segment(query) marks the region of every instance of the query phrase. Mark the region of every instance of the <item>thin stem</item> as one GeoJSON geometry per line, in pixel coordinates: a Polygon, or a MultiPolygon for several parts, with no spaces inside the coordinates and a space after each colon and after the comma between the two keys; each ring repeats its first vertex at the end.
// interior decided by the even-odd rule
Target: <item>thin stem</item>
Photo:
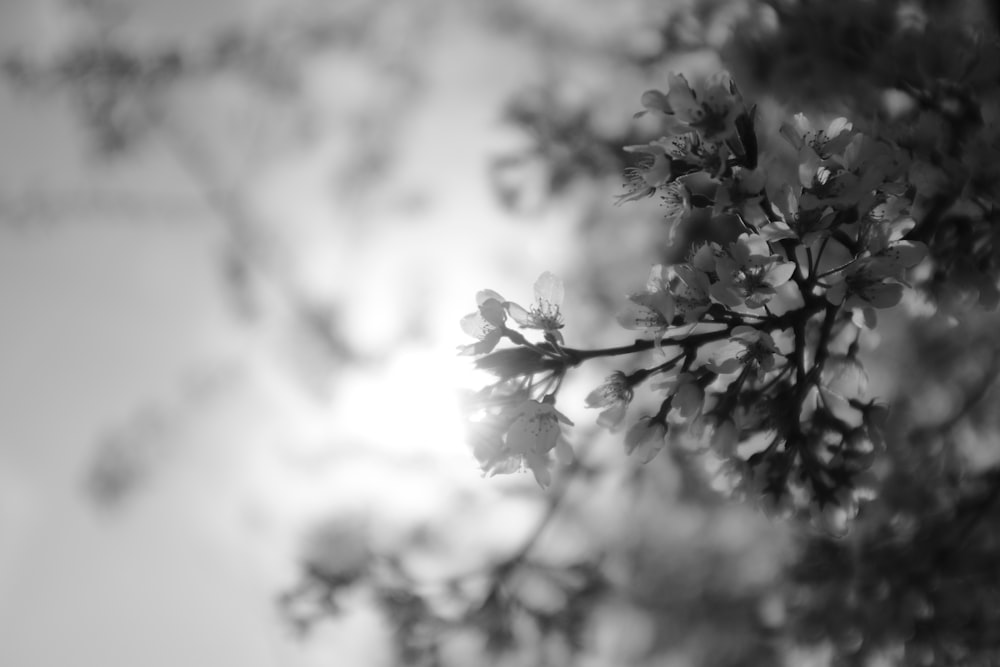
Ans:
{"type": "Polygon", "coordinates": [[[856,262],[860,258],[854,258],[849,261],[841,265],[829,270],[815,276],[816,283],[821,279],[832,274],[840,271],[848,267],[856,262]]]}
{"type": "Polygon", "coordinates": [[[829,349],[828,342],[840,307],[829,303],[826,307],[825,317],[821,326],[819,340],[817,344],[817,351],[810,374],[817,380],[824,366],[829,354],[829,349]]]}
{"type": "Polygon", "coordinates": [[[669,370],[676,365],[681,358],[688,356],[687,351],[681,353],[669,360],[659,365],[652,368],[645,368],[637,370],[626,377],[631,388],[643,382],[649,377],[655,374],[669,370]]]}
{"type": "Polygon", "coordinates": [[[822,240],[821,244],[816,254],[814,263],[810,269],[810,276],[815,276],[816,271],[818,271],[820,263],[828,243],[830,239],[830,235],[825,235],[822,240]]]}
{"type": "MultiPolygon", "coordinates": [[[[625,355],[648,350],[654,348],[657,343],[653,340],[637,340],[629,345],[588,350],[582,350],[568,347],[563,348],[573,362],[578,363],[594,358],[625,355]]],[[[661,339],[660,345],[689,347],[724,339],[728,337],[732,327],[727,326],[726,328],[714,331],[690,335],[683,338],[661,339]]]]}

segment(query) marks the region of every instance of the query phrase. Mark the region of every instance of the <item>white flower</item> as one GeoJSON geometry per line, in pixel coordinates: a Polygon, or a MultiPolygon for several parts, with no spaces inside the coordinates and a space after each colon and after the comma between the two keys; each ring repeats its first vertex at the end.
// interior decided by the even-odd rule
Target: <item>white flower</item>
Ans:
{"type": "Polygon", "coordinates": [[[776,292],[775,288],[784,284],[790,280],[795,270],[795,264],[777,255],[762,254],[769,251],[764,237],[743,234],[722,254],[716,258],[716,271],[720,280],[711,286],[711,295],[723,305],[733,307],[745,305],[749,309],[757,309],[763,307],[776,292]]]}
{"type": "Polygon", "coordinates": [[[639,116],[648,111],[659,112],[673,117],[680,125],[696,129],[708,142],[721,142],[737,134],[735,120],[745,110],[742,98],[727,72],[719,72],[708,79],[699,96],[691,87],[683,75],[668,73],[668,92],[665,94],[657,90],[649,90],[642,95],[641,102],[646,111],[635,115],[639,116]]]}
{"type": "Polygon", "coordinates": [[[572,425],[571,421],[549,402],[525,399],[506,406],[500,411],[479,422],[469,422],[468,433],[476,458],[480,461],[483,471],[491,475],[512,473],[519,470],[530,469],[541,486],[546,487],[552,479],[549,470],[551,450],[560,448],[561,438],[561,424],[572,425]]]}
{"type": "Polygon", "coordinates": [[[825,159],[836,153],[842,152],[847,146],[855,134],[852,130],[852,125],[846,118],[840,117],[834,119],[823,129],[817,129],[804,114],[798,113],[793,118],[793,124],[785,123],[780,127],[780,132],[792,145],[797,150],[810,149],[817,158],[825,159]]]}
{"type": "Polygon", "coordinates": [[[680,181],[673,181],[664,188],[662,197],[663,205],[666,208],[665,219],[671,226],[670,239],[672,241],[678,224],[683,221],[691,210],[691,194],[687,187],[680,181]]]}
{"type": "Polygon", "coordinates": [[[638,153],[642,156],[636,166],[625,169],[624,174],[626,178],[625,187],[629,190],[624,194],[616,197],[616,204],[620,205],[628,201],[635,201],[653,195],[658,188],[667,184],[672,177],[671,160],[668,156],[664,147],[655,142],[650,144],[626,146],[622,150],[631,153],[638,153]]]}
{"type": "Polygon", "coordinates": [[[545,487],[551,482],[549,470],[549,452],[556,447],[561,434],[561,424],[573,425],[571,421],[550,403],[528,400],[519,405],[519,413],[511,424],[505,436],[506,452],[515,457],[521,457],[523,464],[531,470],[540,486],[545,487]]]}
{"type": "Polygon", "coordinates": [[[668,74],[669,88],[665,98],[672,111],[679,120],[698,130],[707,141],[722,141],[736,134],[735,120],[744,109],[741,97],[726,72],[719,72],[709,78],[702,92],[701,101],[681,74],[668,74]]]}
{"type": "Polygon", "coordinates": [[[774,354],[779,352],[771,336],[766,332],[745,325],[736,327],[732,330],[730,341],[712,356],[706,365],[715,372],[721,374],[732,373],[745,367],[761,370],[765,372],[769,371],[773,368],[775,363],[774,354]]]}
{"type": "Polygon", "coordinates": [[[669,290],[668,275],[663,265],[654,265],[651,270],[644,292],[633,293],[628,296],[630,302],[616,317],[620,325],[627,329],[640,331],[653,337],[657,342],[661,339],[674,319],[675,309],[674,297],[669,290]]]}
{"type": "Polygon", "coordinates": [[[672,271],[669,282],[669,289],[674,301],[675,315],[688,323],[697,322],[701,317],[712,305],[710,293],[710,279],[707,273],[693,264],[683,264],[671,267],[672,271]]]}
{"type": "Polygon", "coordinates": [[[521,454],[533,452],[544,454],[554,449],[560,433],[560,423],[572,425],[571,421],[550,403],[533,400],[525,400],[518,408],[518,413],[506,434],[506,443],[510,453],[521,454]]]}
{"type": "Polygon", "coordinates": [[[562,339],[560,329],[564,326],[560,309],[564,298],[564,289],[562,281],[552,273],[544,272],[534,284],[535,301],[532,305],[530,311],[515,303],[507,302],[508,311],[513,319],[521,326],[527,328],[539,329],[545,332],[546,337],[551,337],[561,343],[562,339]]]}

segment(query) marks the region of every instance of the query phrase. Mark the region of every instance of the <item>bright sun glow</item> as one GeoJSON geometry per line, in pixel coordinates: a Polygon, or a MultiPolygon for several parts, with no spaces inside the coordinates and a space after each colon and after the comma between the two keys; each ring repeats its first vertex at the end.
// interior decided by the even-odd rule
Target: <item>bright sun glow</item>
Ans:
{"type": "Polygon", "coordinates": [[[454,347],[444,350],[439,348],[417,348],[401,351],[386,362],[384,366],[361,372],[346,394],[341,397],[329,418],[340,436],[351,436],[379,453],[394,458],[430,457],[461,466],[468,466],[471,460],[463,443],[462,419],[459,409],[457,391],[472,375],[471,365],[455,357],[454,347]]]}

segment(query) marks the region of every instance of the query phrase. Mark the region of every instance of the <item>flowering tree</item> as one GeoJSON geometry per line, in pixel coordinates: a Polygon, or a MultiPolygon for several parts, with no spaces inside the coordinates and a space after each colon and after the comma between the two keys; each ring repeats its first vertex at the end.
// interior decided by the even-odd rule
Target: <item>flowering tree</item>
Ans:
{"type": "MultiPolygon", "coordinates": [[[[859,106],[876,99],[880,114],[789,113],[769,125],[724,71],[693,87],[682,74],[668,74],[666,91],[646,91],[637,116],[655,116],[661,137],[622,148],[631,159],[621,204],[659,196],[664,210],[662,234],[681,260],[653,265],[644,289],[622,300],[616,320],[640,336],[630,344],[596,349],[573,347],[573,327],[560,313],[563,285],[547,272],[535,284],[536,303],[528,310],[490,290],[478,293],[478,310],[463,318],[463,329],[479,341],[460,350],[496,380],[473,395],[469,404],[471,446],[488,475],[528,469],[543,488],[551,483],[553,462],[569,474],[576,470],[571,424],[556,408],[564,381],[577,367],[599,358],[620,359],[618,368],[587,396],[586,406],[600,410],[597,425],[623,434],[624,452],[647,464],[663,451],[696,457],[717,490],[790,522],[819,529],[800,541],[799,560],[788,570],[779,623],[797,643],[826,647],[837,664],[993,664],[998,655],[996,573],[984,563],[996,558],[996,539],[984,528],[997,514],[996,468],[952,452],[957,427],[980,423],[979,406],[991,394],[997,348],[978,336],[998,301],[995,235],[995,154],[995,80],[972,86],[989,72],[997,39],[939,14],[940,6],[859,3],[856,13],[805,3],[767,3],[783,26],[773,40],[796,40],[794,26],[816,26],[831,10],[842,24],[863,23],[870,13],[901,24],[884,42],[867,46],[891,59],[887,65],[873,56],[873,71],[839,96],[859,106]],[[929,366],[923,387],[936,380],[961,386],[954,407],[943,420],[921,419],[922,400],[913,392],[895,406],[869,393],[864,349],[878,348],[879,312],[904,304],[911,315],[913,343],[922,350],[947,349],[937,357],[919,357],[929,366]],[[957,40],[975,34],[974,47],[945,58],[933,39],[957,40]],[[926,55],[916,72],[886,71],[922,45],[926,55]],[[980,367],[969,383],[953,365],[966,354],[980,367]],[[632,408],[639,390],[654,397],[654,409],[632,408]]],[[[798,91],[812,106],[837,103],[798,91]]],[[[843,68],[843,61],[827,52],[824,67],[843,68]]]]}
{"type": "Polygon", "coordinates": [[[668,92],[649,91],[641,98],[646,112],[662,115],[673,134],[625,150],[642,158],[626,171],[628,190],[620,202],[661,195],[670,237],[682,225],[715,223],[726,235],[692,248],[685,263],[653,266],[644,291],[632,294],[618,315],[619,324],[642,335],[633,344],[609,349],[578,349],[565,345],[560,307],[564,287],[554,275],[544,273],[535,285],[536,303],[528,310],[489,290],[478,294],[479,310],[463,318],[463,329],[480,340],[462,350],[478,356],[476,365],[493,373],[498,381],[477,394],[474,406],[475,453],[490,474],[530,468],[541,485],[549,483],[549,451],[569,448],[560,438],[560,424],[570,424],[554,407],[563,376],[573,367],[596,357],[636,355],[655,347],[660,357],[653,365],[617,371],[588,397],[588,406],[602,409],[600,425],[613,429],[624,423],[635,388],[647,383],[662,400],[655,414],[636,416],[625,435],[625,447],[649,461],[663,448],[665,439],[683,433],[699,439],[720,462],[734,489],[783,513],[808,514],[841,532],[871,488],[864,474],[882,444],[886,407],[864,394],[858,353],[860,338],[877,324],[876,310],[897,306],[908,283],[906,274],[926,257],[926,245],[910,239],[920,227],[913,215],[917,189],[910,176],[914,160],[892,139],[860,133],[843,117],[817,129],[800,113],[780,128],[793,150],[795,182],[786,181],[773,156],[760,154],[754,107],[748,105],[728,75],[718,75],[696,93],[682,75],[670,75],[668,92]],[[518,328],[540,330],[542,339],[532,342],[518,328]],[[494,349],[506,338],[514,347],[494,349]]]}

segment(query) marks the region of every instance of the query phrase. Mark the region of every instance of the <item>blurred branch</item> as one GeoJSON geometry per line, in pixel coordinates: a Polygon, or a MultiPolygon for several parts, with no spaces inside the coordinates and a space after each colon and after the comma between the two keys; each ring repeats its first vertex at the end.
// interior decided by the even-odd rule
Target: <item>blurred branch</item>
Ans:
{"type": "Polygon", "coordinates": [[[295,319],[323,343],[333,358],[361,362],[365,361],[336,332],[335,318],[328,308],[311,302],[279,271],[273,268],[273,262],[262,249],[260,241],[254,237],[253,230],[261,226],[250,212],[239,192],[238,183],[226,188],[217,185],[219,179],[210,166],[210,161],[195,139],[174,123],[164,122],[161,126],[164,143],[201,192],[202,198],[217,215],[225,230],[230,244],[239,257],[287,303],[295,319]]]}

